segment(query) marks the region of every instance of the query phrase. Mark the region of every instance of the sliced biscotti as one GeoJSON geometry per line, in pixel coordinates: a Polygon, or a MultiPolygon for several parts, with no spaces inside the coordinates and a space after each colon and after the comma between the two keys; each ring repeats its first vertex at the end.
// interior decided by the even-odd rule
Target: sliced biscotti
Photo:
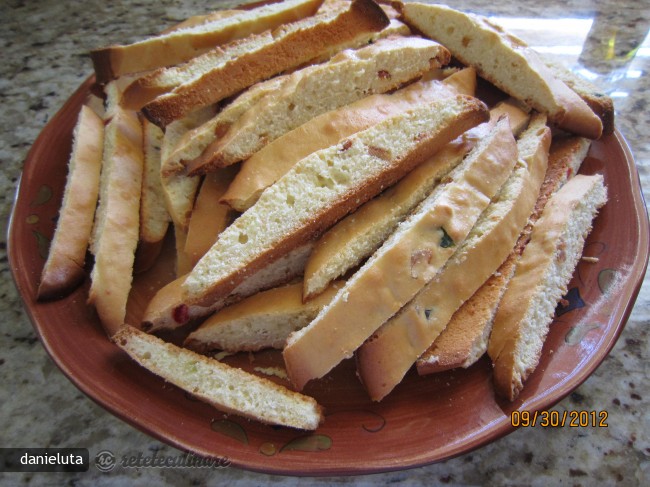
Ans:
{"type": "MultiPolygon", "coordinates": [[[[453,91],[447,89],[440,83],[434,80],[428,81],[421,80],[391,94],[381,94],[371,95],[350,104],[320,115],[285,134],[264,147],[241,164],[240,170],[222,200],[238,211],[244,211],[255,203],[262,191],[275,182],[300,160],[313,152],[335,144],[343,138],[366,128],[392,115],[416,106],[426,101],[453,95],[453,91]]],[[[466,75],[464,71],[451,76],[445,81],[444,85],[453,86],[454,81],[460,78],[464,79],[466,75]]],[[[475,80],[474,70],[469,74],[475,80]]],[[[474,91],[464,94],[472,95],[474,91]]]]}
{"type": "Polygon", "coordinates": [[[565,84],[554,76],[535,51],[531,49],[522,41],[480,16],[464,13],[446,6],[407,2],[402,5],[403,18],[406,23],[446,46],[456,58],[465,64],[475,67],[480,75],[510,95],[526,103],[539,112],[547,113],[551,122],[568,131],[593,139],[599,138],[602,133],[602,122],[583,100],[565,84]]]}
{"type": "Polygon", "coordinates": [[[615,128],[615,111],[612,98],[586,79],[573,72],[562,64],[545,56],[542,60],[551,70],[555,76],[563,82],[580,96],[601,120],[603,125],[603,134],[605,135],[613,133],[615,128]]]}
{"type": "Polygon", "coordinates": [[[113,336],[113,341],[139,364],[162,378],[222,411],[238,415],[265,423],[307,430],[315,430],[323,420],[322,409],[313,398],[295,392],[273,382],[184,348],[179,347],[132,327],[123,327],[113,336]]]}
{"type": "Polygon", "coordinates": [[[203,180],[191,214],[185,243],[184,252],[190,262],[192,268],[214,243],[221,232],[228,226],[235,216],[231,208],[219,201],[232,180],[236,168],[230,167],[206,175],[203,180]]]}
{"type": "Polygon", "coordinates": [[[432,102],[404,113],[391,117],[332,146],[312,154],[303,159],[278,181],[263,193],[258,201],[223,232],[217,242],[197,264],[184,283],[187,301],[192,304],[208,303],[226,295],[246,277],[265,265],[270,260],[313,238],[346,214],[380,192],[382,188],[391,185],[455,137],[489,117],[487,107],[476,99],[461,95],[436,102],[432,102]]]}
{"type": "Polygon", "coordinates": [[[212,350],[221,350],[231,352],[256,351],[268,348],[282,349],[289,334],[309,324],[324,305],[328,303],[342,284],[335,283],[315,299],[303,303],[301,282],[289,285],[275,288],[258,293],[221,310],[209,318],[187,337],[184,345],[199,352],[208,352],[212,350]]]}
{"type": "Polygon", "coordinates": [[[257,82],[302,65],[310,60],[330,51],[333,46],[345,44],[363,32],[376,32],[386,27],[389,21],[383,11],[371,0],[353,0],[347,10],[337,13],[319,15],[282,26],[274,30],[246,38],[213,50],[193,60],[175,70],[182,78],[182,83],[169,92],[159,96],[142,108],[143,113],[151,120],[162,127],[200,107],[217,102],[235,94],[257,82]]]}
{"type": "Polygon", "coordinates": [[[247,11],[239,11],[236,15],[220,16],[215,19],[206,18],[207,22],[202,22],[194,26],[186,26],[166,34],[156,36],[128,45],[114,45],[93,50],[91,55],[98,83],[103,83],[127,73],[140,72],[184,62],[220,44],[277,27],[287,22],[294,21],[314,14],[321,5],[322,0],[287,0],[247,11]]]}
{"type": "Polygon", "coordinates": [[[514,401],[523,387],[523,383],[535,369],[557,305],[564,294],[583,250],[585,240],[592,227],[592,222],[608,198],[602,175],[578,175],[571,179],[549,200],[533,229],[530,241],[524,251],[497,311],[488,347],[488,352],[494,366],[493,378],[497,394],[514,401]]]}
{"type": "Polygon", "coordinates": [[[144,154],[144,167],[142,187],[142,195],[140,211],[140,241],[149,244],[153,244],[161,241],[166,234],[171,218],[167,209],[161,178],[161,150],[164,134],[161,129],[144,118],[142,121],[144,142],[143,146],[144,154]]]}
{"type": "MultiPolygon", "coordinates": [[[[330,282],[354,268],[375,251],[408,213],[429,194],[432,189],[448,172],[459,164],[463,158],[487,132],[487,125],[482,125],[467,132],[457,139],[451,142],[427,161],[419,166],[394,186],[364,205],[355,212],[340,221],[319,239],[306,265],[304,281],[304,291],[305,299],[310,299],[328,286],[330,282]]],[[[494,109],[490,111],[492,120],[497,120],[502,110],[494,109]]]]}
{"type": "Polygon", "coordinates": [[[356,101],[370,94],[381,93],[397,88],[404,83],[416,78],[432,68],[447,64],[450,55],[446,49],[433,41],[414,37],[396,37],[380,40],[369,46],[356,50],[343,51],[326,63],[309,67],[292,74],[289,80],[275,93],[267,96],[242,116],[221,139],[206,149],[202,157],[188,165],[190,174],[232,164],[248,158],[267,144],[318,115],[356,101]]]}
{"type": "Polygon", "coordinates": [[[162,287],[149,302],[142,317],[142,328],[150,331],[167,330],[175,329],[192,323],[244,298],[264,290],[288,283],[302,275],[307,258],[313,247],[313,243],[309,242],[290,251],[247,278],[232,291],[226,298],[218,299],[203,306],[185,304],[182,286],[186,276],[182,276],[162,287]]]}
{"type": "MultiPolygon", "coordinates": [[[[454,315],[441,334],[432,345],[417,361],[417,372],[422,375],[458,367],[468,367],[485,353],[495,314],[500,301],[514,272],[518,260],[530,237],[534,222],[538,219],[548,198],[564,184],[568,179],[576,174],[580,165],[586,156],[591,140],[579,137],[555,137],[551,145],[547,171],[533,211],[513,250],[506,260],[488,280],[454,315]]],[[[532,125],[544,123],[538,114],[533,117],[532,125]]]]}
{"type": "MultiPolygon", "coordinates": [[[[539,125],[533,122],[532,126],[524,132],[517,144],[514,156],[518,161],[508,179],[490,204],[480,216],[466,239],[461,243],[441,271],[406,305],[394,316],[378,329],[359,349],[356,354],[358,374],[372,399],[378,401],[387,395],[401,380],[422,353],[426,351],[445,328],[453,314],[496,270],[508,256],[532,211],[546,171],[551,135],[550,130],[543,124],[539,125]]],[[[506,120],[501,121],[510,130],[506,120]]]]}
{"type": "Polygon", "coordinates": [[[264,96],[277,90],[288,79],[288,75],[282,75],[255,84],[238,96],[213,117],[196,128],[189,131],[180,138],[165,160],[162,172],[167,175],[184,171],[188,162],[200,157],[204,150],[214,141],[225,134],[230,126],[235,122],[250,108],[264,96]]]}
{"type": "Polygon", "coordinates": [[[383,324],[416,295],[440,270],[469,233],[475,222],[508,177],[517,160],[517,147],[508,123],[505,119],[496,123],[493,129],[477,144],[473,150],[395,231],[352,277],[330,302],[308,326],[292,334],[287,341],[283,354],[288,374],[294,386],[300,389],[311,379],[322,377],[341,361],[352,356],[353,352],[383,324]]]}
{"type": "Polygon", "coordinates": [[[46,262],[43,269],[38,290],[38,299],[47,299],[57,297],[70,291],[85,278],[84,268],[86,253],[93,226],[93,222],[99,191],[104,132],[103,120],[90,108],[84,105],[81,109],[73,134],[73,144],[68,166],[68,173],[62,202],[56,227],[46,262]]]}
{"type": "Polygon", "coordinates": [[[105,130],[103,155],[99,199],[90,246],[94,259],[88,302],[94,305],[102,323],[109,335],[115,333],[124,323],[127,302],[132,280],[134,258],[139,236],[139,214],[143,168],[143,143],[142,126],[137,114],[131,111],[116,110],[105,130]]]}

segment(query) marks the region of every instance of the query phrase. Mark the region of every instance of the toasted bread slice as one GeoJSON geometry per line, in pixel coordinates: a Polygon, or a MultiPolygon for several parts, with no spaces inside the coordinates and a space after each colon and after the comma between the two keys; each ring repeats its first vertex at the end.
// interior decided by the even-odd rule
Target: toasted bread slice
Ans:
{"type": "Polygon", "coordinates": [[[222,411],[274,425],[278,425],[307,430],[315,430],[324,419],[322,409],[313,398],[297,393],[271,381],[167,342],[132,327],[122,327],[114,337],[114,342],[142,366],[171,383],[222,411]]]}
{"type": "Polygon", "coordinates": [[[359,349],[356,355],[358,373],[371,398],[376,401],[383,399],[402,379],[421,354],[426,351],[446,326],[453,314],[496,270],[507,257],[514,246],[532,211],[546,171],[551,135],[543,117],[540,124],[534,122],[517,143],[518,162],[510,176],[497,195],[479,218],[466,239],[434,279],[394,316],[383,325],[359,349]]]}
{"type": "Polygon", "coordinates": [[[575,92],[554,76],[535,51],[531,49],[522,41],[480,16],[464,13],[446,6],[409,2],[402,5],[403,20],[429,37],[445,45],[458,60],[477,69],[478,74],[515,98],[526,103],[539,112],[547,113],[550,121],[563,129],[591,139],[598,139],[602,133],[602,121],[575,92]]]}
{"type": "Polygon", "coordinates": [[[161,178],[161,150],[164,135],[161,129],[147,120],[143,118],[144,156],[144,168],[140,214],[140,241],[150,244],[158,243],[163,239],[167,231],[171,218],[167,209],[161,178]]]}
{"type": "Polygon", "coordinates": [[[136,113],[117,109],[105,129],[104,144],[99,200],[90,247],[95,259],[91,279],[88,302],[95,306],[101,321],[108,334],[112,335],[124,324],[127,300],[131,287],[134,258],[139,236],[139,213],[143,167],[143,144],[142,125],[136,113]]]}
{"type": "Polygon", "coordinates": [[[234,15],[218,15],[214,19],[206,18],[207,22],[198,21],[198,25],[187,25],[166,34],[156,36],[128,45],[114,45],[90,51],[98,83],[104,83],[125,74],[152,70],[164,66],[170,66],[184,62],[218,45],[253,34],[277,27],[287,22],[294,21],[314,14],[321,5],[322,0],[287,0],[247,11],[242,11],[234,15]]]}
{"type": "Polygon", "coordinates": [[[224,136],[206,149],[202,156],[188,165],[189,174],[208,171],[212,167],[222,167],[247,159],[267,144],[318,115],[356,101],[370,94],[386,92],[422,75],[426,71],[445,64],[449,61],[448,51],[435,42],[415,37],[397,37],[380,40],[369,46],[356,50],[343,51],[325,64],[317,65],[295,72],[287,82],[275,93],[267,96],[252,108],[234,124],[224,136]]]}
{"type": "Polygon", "coordinates": [[[586,79],[573,72],[562,64],[545,56],[542,60],[551,70],[555,76],[563,82],[580,96],[601,120],[603,125],[603,135],[612,134],[615,128],[615,112],[612,98],[586,79]]]}
{"type": "MultiPolygon", "coordinates": [[[[367,257],[371,255],[394,230],[402,219],[423,200],[446,174],[459,164],[463,158],[486,133],[485,125],[467,132],[457,139],[451,142],[427,161],[419,166],[398,183],[339,222],[319,239],[306,265],[304,281],[304,297],[309,300],[328,286],[330,282],[357,266],[367,257]]],[[[493,120],[503,110],[493,109],[490,113],[493,120]]]]}
{"type": "Polygon", "coordinates": [[[199,319],[208,316],[224,307],[261,291],[288,283],[302,275],[307,258],[314,245],[310,242],[295,249],[278,259],[272,262],[246,279],[227,297],[202,306],[185,304],[182,289],[186,276],[182,276],[162,287],[153,297],[145,310],[142,320],[142,327],[150,331],[171,330],[187,325],[199,319]]]}
{"type": "Polygon", "coordinates": [[[255,35],[206,53],[174,71],[183,75],[183,82],[171,91],[161,95],[145,105],[142,110],[146,117],[162,127],[202,106],[215,103],[235,94],[257,82],[301,65],[331,50],[332,46],[343,45],[363,32],[376,32],[386,27],[389,21],[383,11],[371,0],[353,0],[347,10],[339,13],[320,15],[280,27],[274,31],[255,35]]]}
{"type": "Polygon", "coordinates": [[[212,350],[221,350],[231,352],[256,351],[268,348],[282,349],[290,333],[308,325],[331,299],[342,283],[335,283],[315,299],[306,302],[302,301],[302,283],[296,283],[289,285],[275,288],[258,293],[221,310],[209,318],[187,337],[184,345],[199,352],[208,352],[212,350]]]}
{"type": "MultiPolygon", "coordinates": [[[[223,197],[223,201],[241,213],[254,204],[263,190],[275,182],[300,160],[311,153],[337,143],[342,139],[381,121],[390,115],[417,105],[427,100],[446,96],[446,91],[438,82],[421,80],[391,94],[378,94],[368,96],[346,106],[327,112],[312,119],[270,143],[241,164],[241,169],[223,197]]],[[[449,77],[443,84],[456,87],[455,81],[463,80],[463,86],[469,84],[469,91],[458,91],[472,96],[471,82],[465,78],[476,81],[474,69],[464,70],[449,77]]]]}
{"type": "Polygon", "coordinates": [[[569,178],[574,176],[585,157],[591,143],[588,139],[576,137],[561,138],[555,137],[551,145],[547,172],[528,224],[520,236],[514,249],[506,260],[488,280],[454,315],[442,333],[431,346],[417,361],[417,369],[419,374],[423,375],[457,367],[469,367],[487,351],[487,342],[492,328],[494,316],[500,301],[514,272],[517,261],[529,239],[534,222],[538,219],[548,198],[564,184],[569,178]]]}
{"type": "Polygon", "coordinates": [[[608,198],[602,175],[578,175],[571,179],[556,193],[549,200],[533,229],[530,241],[524,251],[497,311],[488,346],[488,353],[494,365],[493,377],[496,393],[510,400],[514,400],[522,389],[524,383],[536,367],[558,303],[567,290],[567,286],[582,253],[586,237],[591,230],[593,220],[608,198]]]}
{"type": "Polygon", "coordinates": [[[454,98],[428,104],[387,119],[372,127],[356,134],[336,145],[311,154],[297,164],[275,184],[267,189],[256,203],[223,232],[217,242],[197,264],[184,283],[188,304],[206,304],[228,295],[243,279],[265,265],[269,261],[312,239],[343,216],[380,192],[382,188],[395,182],[432,154],[461,133],[488,118],[487,107],[476,99],[460,95],[454,98]]]}
{"type": "Polygon", "coordinates": [[[99,192],[104,130],[103,121],[92,109],[84,105],[80,111],[73,135],[73,145],[68,167],[68,173],[58,220],[45,265],[43,269],[38,290],[38,299],[46,299],[60,297],[70,291],[82,281],[86,274],[84,268],[86,253],[93,226],[93,221],[99,192]]]}
{"type": "Polygon", "coordinates": [[[450,173],[447,179],[436,188],[347,282],[330,303],[319,314],[310,325],[292,334],[289,338],[283,353],[288,375],[296,388],[301,390],[309,380],[322,377],[345,358],[350,358],[356,349],[434,278],[459,245],[463,242],[481,213],[508,177],[517,160],[517,147],[508,123],[505,119],[496,123],[488,135],[479,142],[465,160],[450,173]]]}

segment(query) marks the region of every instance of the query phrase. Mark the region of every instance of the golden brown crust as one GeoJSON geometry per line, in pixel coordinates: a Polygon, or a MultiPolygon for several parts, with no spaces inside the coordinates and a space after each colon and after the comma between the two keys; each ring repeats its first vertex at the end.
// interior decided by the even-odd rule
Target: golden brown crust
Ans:
{"type": "Polygon", "coordinates": [[[128,295],[131,287],[134,256],[139,236],[139,207],[143,166],[142,135],[142,126],[136,113],[117,110],[106,128],[100,199],[93,235],[92,248],[95,258],[91,279],[88,302],[94,305],[108,334],[111,335],[124,324],[128,295]]]}
{"type": "Polygon", "coordinates": [[[85,278],[84,262],[92,227],[95,208],[98,198],[104,126],[102,121],[91,108],[84,105],[81,110],[75,131],[73,148],[62,206],[60,211],[56,229],[42,274],[38,292],[39,299],[49,299],[62,296],[78,285],[85,278]]]}
{"type": "MultiPolygon", "coordinates": [[[[254,18],[244,22],[235,22],[240,15],[218,15],[208,21],[216,21],[230,16],[234,21],[218,26],[215,30],[204,32],[188,31],[182,34],[172,32],[128,45],[114,45],[96,49],[90,52],[98,83],[105,83],[124,74],[151,70],[184,62],[220,44],[276,27],[284,23],[296,20],[314,14],[323,0],[307,0],[288,10],[279,7],[280,11],[258,18],[254,18]]],[[[185,28],[193,29],[191,24],[185,28]]]]}
{"type": "Polygon", "coordinates": [[[272,249],[261,250],[253,260],[244,266],[240,266],[237,270],[223,279],[210,283],[209,288],[198,296],[187,296],[187,304],[204,305],[227,295],[244,279],[265,266],[270,262],[302,244],[314,239],[342,217],[400,179],[417,165],[439,150],[448,142],[464,132],[489,118],[488,109],[482,102],[473,98],[465,97],[465,109],[452,120],[447,120],[433,132],[424,134],[412,151],[401,160],[393,161],[390,167],[377,177],[368,178],[359,186],[349,189],[345,195],[332,205],[314,212],[309,222],[292,233],[281,238],[272,249]]]}
{"type": "Polygon", "coordinates": [[[240,91],[257,82],[317,57],[321,52],[334,45],[343,43],[364,31],[374,32],[382,29],[388,25],[389,21],[383,11],[371,0],[354,0],[347,11],[342,12],[331,22],[319,23],[310,28],[299,30],[284,36],[279,35],[276,41],[258,51],[242,55],[223,66],[204,75],[197,81],[181,85],[168,94],[158,97],[143,108],[144,115],[162,128],[172,121],[181,118],[191,111],[202,106],[217,102],[240,91]]]}

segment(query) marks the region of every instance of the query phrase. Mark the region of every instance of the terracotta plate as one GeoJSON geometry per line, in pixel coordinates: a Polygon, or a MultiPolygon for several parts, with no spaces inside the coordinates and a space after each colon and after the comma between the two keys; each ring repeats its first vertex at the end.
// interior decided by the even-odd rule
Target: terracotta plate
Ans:
{"type": "MultiPolygon", "coordinates": [[[[570,287],[569,306],[558,311],[539,366],[527,383],[519,399],[512,404],[495,399],[491,383],[491,368],[485,358],[471,368],[422,378],[413,372],[380,404],[370,402],[356,378],[351,360],[342,364],[328,377],[310,385],[306,391],[327,408],[325,425],[313,433],[270,427],[225,414],[197,401],[136,365],[107,339],[93,310],[86,305],[87,284],[63,300],[40,304],[34,297],[60,202],[73,129],[80,106],[90,87],[91,79],[77,91],[43,131],[27,157],[10,227],[9,254],[16,283],[43,345],[62,371],[87,395],[130,424],[178,448],[202,455],[229,459],[233,465],[251,470],[295,475],[358,474],[414,467],[438,461],[475,449],[512,431],[510,416],[511,411],[548,409],[584,381],[605,358],[622,330],[641,285],[648,258],[648,221],[634,162],[622,135],[618,132],[594,143],[582,171],[588,173],[603,172],[611,199],[596,220],[585,254],[599,257],[598,263],[580,263],[570,287]]],[[[151,291],[146,289],[169,279],[164,261],[159,268],[138,277],[130,303],[129,320],[136,320],[151,291]]],[[[246,356],[233,359],[249,368],[282,363],[278,352],[258,354],[252,364],[246,356]]]]}

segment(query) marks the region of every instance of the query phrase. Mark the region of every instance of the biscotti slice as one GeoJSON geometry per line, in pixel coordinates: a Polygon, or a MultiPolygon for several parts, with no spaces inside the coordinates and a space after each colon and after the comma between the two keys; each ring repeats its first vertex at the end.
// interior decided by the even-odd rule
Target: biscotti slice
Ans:
{"type": "Polygon", "coordinates": [[[192,211],[185,243],[184,253],[190,259],[190,268],[192,268],[214,243],[221,232],[228,226],[235,216],[230,207],[219,202],[232,180],[235,170],[231,167],[206,175],[202,183],[192,211]]]}
{"type": "Polygon", "coordinates": [[[137,114],[131,111],[116,110],[111,120],[105,128],[104,143],[99,199],[90,246],[94,259],[88,302],[95,307],[102,323],[109,335],[113,334],[124,324],[128,296],[131,288],[134,257],[139,237],[139,214],[143,168],[143,141],[142,126],[137,114]]]}
{"type": "MultiPolygon", "coordinates": [[[[240,170],[224,196],[223,201],[238,211],[243,212],[255,203],[262,191],[279,179],[300,160],[313,152],[335,144],[342,139],[368,127],[390,116],[418,105],[426,101],[454,95],[451,90],[446,90],[442,84],[436,81],[419,81],[391,94],[378,94],[369,96],[350,104],[320,115],[285,134],[267,145],[241,164],[240,170]]],[[[444,85],[455,88],[454,81],[466,77],[464,70],[446,79],[444,85]]],[[[469,70],[471,78],[475,79],[474,70],[469,70]]]]}
{"type": "Polygon", "coordinates": [[[93,222],[99,191],[104,129],[103,121],[92,109],[84,105],[81,109],[74,129],[72,150],[68,165],[68,173],[58,219],[46,262],[43,269],[38,290],[38,299],[48,299],[64,295],[78,285],[85,277],[84,263],[89,240],[92,232],[93,222]]]}
{"type": "Polygon", "coordinates": [[[332,46],[343,45],[363,32],[375,32],[387,27],[389,20],[381,9],[371,0],[352,0],[348,9],[339,13],[320,15],[299,21],[217,48],[187,63],[176,70],[184,74],[182,83],[169,92],[159,96],[142,108],[143,114],[162,127],[200,107],[217,102],[235,94],[257,82],[297,67],[331,50],[332,46]]]}
{"type": "Polygon", "coordinates": [[[238,96],[213,117],[196,128],[189,131],[180,138],[165,160],[162,172],[167,175],[184,171],[188,162],[200,157],[204,150],[214,141],[225,134],[230,126],[240,118],[243,114],[263,97],[269,93],[276,91],[289,78],[286,74],[255,84],[238,96]]]}
{"type": "MultiPolygon", "coordinates": [[[[375,251],[408,213],[430,193],[433,188],[448,172],[459,164],[463,158],[488,131],[485,124],[467,132],[457,139],[453,141],[427,161],[419,166],[394,186],[364,205],[355,212],[340,221],[319,239],[306,265],[304,281],[304,299],[310,299],[324,289],[334,280],[358,265],[375,251]]],[[[499,120],[497,115],[504,112],[500,109],[490,111],[492,120],[499,120]]]]}
{"type": "Polygon", "coordinates": [[[215,350],[221,350],[230,352],[257,351],[267,348],[282,349],[289,334],[309,324],[316,316],[320,309],[329,302],[342,283],[335,283],[315,299],[306,302],[302,301],[302,283],[297,283],[260,292],[221,310],[209,318],[187,337],[184,346],[203,353],[215,350]]]}
{"type": "Polygon", "coordinates": [[[510,400],[514,400],[523,388],[523,384],[536,367],[558,303],[567,290],[567,286],[583,251],[584,243],[599,209],[607,202],[607,192],[601,175],[578,175],[571,179],[549,200],[541,216],[534,226],[530,241],[524,251],[497,311],[488,346],[488,352],[494,366],[493,377],[496,393],[510,400]]]}
{"type": "Polygon", "coordinates": [[[198,399],[208,403],[220,410],[269,424],[285,426],[306,430],[315,430],[324,419],[322,409],[313,398],[290,390],[269,380],[255,375],[184,348],[179,347],[132,327],[123,327],[113,336],[113,341],[139,364],[168,382],[188,392],[198,399]]]}
{"type": "Polygon", "coordinates": [[[288,283],[302,275],[307,258],[313,247],[313,243],[309,242],[289,252],[247,278],[233,290],[231,294],[225,298],[219,299],[204,306],[185,304],[182,286],[186,276],[182,276],[162,287],[149,302],[144,312],[142,320],[142,328],[153,332],[166,329],[172,330],[206,317],[224,307],[261,291],[288,283]]]}
{"type": "Polygon", "coordinates": [[[605,93],[588,80],[575,73],[560,63],[545,56],[543,59],[546,65],[550,68],[554,75],[580,96],[601,120],[603,125],[603,135],[612,134],[615,128],[615,112],[612,98],[605,93]]]}
{"type": "Polygon", "coordinates": [[[602,133],[602,122],[582,99],[571,89],[555,77],[536,52],[519,39],[480,16],[464,13],[446,6],[407,2],[402,5],[403,20],[429,37],[445,45],[458,60],[477,69],[478,74],[512,96],[526,103],[539,112],[547,113],[550,121],[563,129],[591,139],[598,139],[602,133]]]}
{"type": "Polygon", "coordinates": [[[379,328],[359,349],[356,354],[358,374],[372,400],[378,401],[384,398],[402,379],[421,354],[426,351],[445,328],[453,314],[496,270],[508,256],[533,209],[546,170],[551,136],[550,130],[543,124],[534,124],[521,136],[514,156],[519,158],[514,170],[497,195],[481,215],[464,242],[458,246],[456,251],[440,272],[406,305],[394,316],[379,328]]]}
{"type": "Polygon", "coordinates": [[[161,181],[167,209],[175,226],[186,232],[200,181],[200,177],[189,177],[185,175],[166,171],[167,160],[173,152],[175,147],[184,135],[201,125],[214,116],[215,110],[214,106],[208,106],[193,113],[189,116],[170,124],[165,130],[161,148],[161,167],[160,171],[161,181]]]}
{"type": "MultiPolygon", "coordinates": [[[[442,333],[432,345],[417,361],[417,369],[419,374],[423,375],[457,367],[469,367],[485,353],[495,314],[499,303],[515,270],[517,262],[530,237],[530,233],[551,194],[558,190],[568,179],[576,174],[588,151],[591,141],[581,137],[554,137],[551,146],[547,171],[533,211],[513,250],[506,260],[488,280],[454,315],[442,333]]],[[[539,115],[535,115],[531,125],[543,123],[539,115]]]]}
{"type": "Polygon", "coordinates": [[[395,231],[358,271],[353,274],[333,299],[308,326],[292,334],[287,341],[283,354],[289,378],[299,391],[309,380],[322,377],[341,361],[350,357],[357,348],[419,292],[440,270],[469,233],[475,222],[508,177],[517,160],[516,143],[506,119],[496,123],[493,129],[477,144],[473,150],[395,231]]]}
{"type": "Polygon", "coordinates": [[[285,23],[297,20],[314,14],[321,4],[323,0],[285,0],[285,1],[264,6],[248,11],[242,11],[237,14],[219,18],[193,26],[177,29],[169,33],[153,37],[127,45],[114,45],[90,51],[98,83],[103,83],[127,73],[147,71],[161,67],[182,63],[220,44],[277,27],[285,23]]]}
{"type": "Polygon", "coordinates": [[[458,135],[488,118],[487,107],[477,99],[461,95],[430,103],[387,119],[335,145],[314,153],[303,159],[278,181],[263,193],[258,201],[223,232],[217,242],[197,264],[185,281],[184,286],[188,304],[202,304],[211,302],[230,293],[244,278],[263,266],[270,260],[313,238],[345,215],[395,182],[458,135]]]}
{"type": "Polygon", "coordinates": [[[161,149],[164,134],[161,129],[147,120],[143,118],[144,156],[144,167],[140,216],[140,240],[150,245],[161,241],[166,234],[171,218],[167,209],[161,178],[161,149]]]}
{"type": "Polygon", "coordinates": [[[306,68],[292,74],[289,81],[276,93],[268,95],[239,119],[223,137],[207,148],[202,157],[188,165],[189,174],[208,171],[212,167],[226,166],[248,158],[267,144],[318,115],[356,101],[370,94],[388,92],[434,68],[446,64],[449,60],[449,53],[445,48],[432,41],[414,37],[397,37],[382,40],[361,49],[343,51],[326,63],[306,68]]]}

